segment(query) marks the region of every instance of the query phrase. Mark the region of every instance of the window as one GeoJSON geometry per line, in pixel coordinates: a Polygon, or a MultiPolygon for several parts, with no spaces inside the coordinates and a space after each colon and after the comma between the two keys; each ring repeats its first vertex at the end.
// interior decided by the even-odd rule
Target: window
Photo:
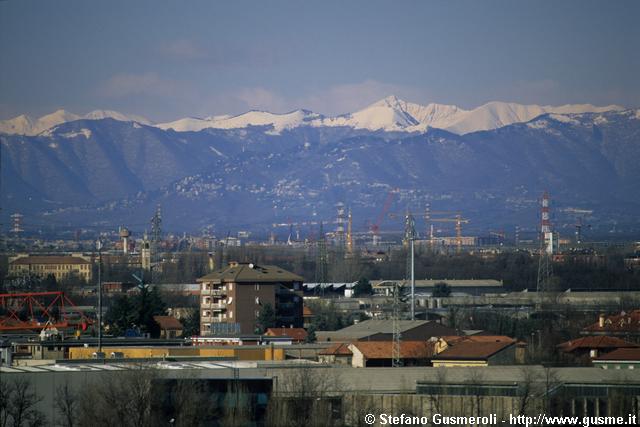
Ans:
{"type": "Polygon", "coordinates": [[[256,305],[260,305],[260,299],[257,295],[255,298],[255,303],[256,305]]]}
{"type": "Polygon", "coordinates": [[[254,289],[257,291],[261,290],[260,289],[260,285],[261,284],[257,283],[254,285],[254,289]]]}
{"type": "Polygon", "coordinates": [[[229,291],[233,290],[233,283],[229,283],[228,286],[229,291]]]}
{"type": "Polygon", "coordinates": [[[233,311],[229,311],[229,318],[232,319],[233,319],[233,311]]]}

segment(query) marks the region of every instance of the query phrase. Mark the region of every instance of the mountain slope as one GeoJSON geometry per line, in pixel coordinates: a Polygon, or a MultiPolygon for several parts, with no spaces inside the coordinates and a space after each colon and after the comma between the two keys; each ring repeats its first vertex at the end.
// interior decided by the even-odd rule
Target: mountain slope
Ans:
{"type": "MultiPolygon", "coordinates": [[[[640,111],[568,114],[547,113],[525,123],[515,123],[495,129],[461,135],[434,128],[423,134],[389,133],[339,126],[298,126],[272,133],[274,126],[225,129],[182,132],[109,119],[76,121],[61,124],[37,136],[0,135],[3,215],[18,212],[60,221],[76,221],[82,224],[109,222],[145,223],[157,202],[167,210],[166,226],[192,230],[209,224],[247,228],[295,219],[321,218],[329,221],[335,214],[334,203],[347,201],[358,218],[374,218],[390,189],[398,188],[398,207],[423,207],[427,202],[441,209],[462,209],[472,220],[471,226],[517,224],[525,220],[536,225],[539,193],[547,189],[564,206],[579,206],[597,211],[600,223],[639,228],[640,196],[636,189],[640,178],[640,111]]],[[[498,114],[504,119],[529,113],[514,108],[498,114]]],[[[400,106],[407,113],[412,106],[400,106]]],[[[307,117],[304,112],[292,118],[307,117]]]]}

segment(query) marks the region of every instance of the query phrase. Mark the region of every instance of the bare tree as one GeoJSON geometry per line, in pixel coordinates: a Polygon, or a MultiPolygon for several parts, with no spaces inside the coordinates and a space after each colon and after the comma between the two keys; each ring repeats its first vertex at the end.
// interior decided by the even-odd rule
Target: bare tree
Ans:
{"type": "Polygon", "coordinates": [[[152,382],[160,376],[157,370],[145,367],[138,367],[131,370],[109,373],[96,382],[86,385],[83,395],[78,425],[133,427],[145,427],[153,425],[152,407],[154,396],[152,392],[152,382]]]}
{"type": "Polygon", "coordinates": [[[332,420],[327,418],[326,414],[332,412],[328,406],[332,404],[328,398],[329,392],[339,390],[339,380],[326,369],[304,366],[299,368],[292,369],[284,376],[278,380],[277,388],[272,396],[267,412],[267,424],[275,426],[294,426],[303,425],[308,426],[323,425],[330,425],[332,420]]]}
{"type": "Polygon", "coordinates": [[[555,393],[560,386],[562,384],[557,370],[551,367],[545,367],[543,375],[544,387],[544,410],[546,414],[551,414],[552,395],[555,393]]]}
{"type": "Polygon", "coordinates": [[[428,398],[430,403],[432,414],[435,413],[443,414],[443,400],[444,398],[443,387],[446,383],[447,376],[447,372],[445,367],[439,367],[434,369],[436,370],[436,377],[435,382],[437,389],[435,393],[430,393],[428,398]]]}
{"type": "Polygon", "coordinates": [[[73,427],[77,424],[76,420],[77,420],[79,406],[78,395],[77,393],[73,391],[68,382],[65,382],[65,384],[58,387],[54,401],[55,406],[59,414],[61,419],[58,424],[63,427],[73,427]]]}
{"type": "Polygon", "coordinates": [[[9,419],[9,415],[8,411],[9,407],[9,398],[11,394],[10,388],[10,384],[0,375],[0,427],[7,427],[9,419]]]}
{"type": "Polygon", "coordinates": [[[474,367],[472,368],[468,368],[469,370],[467,378],[465,382],[471,390],[472,394],[472,398],[471,402],[472,406],[472,414],[475,416],[482,416],[482,406],[483,396],[480,389],[484,381],[484,368],[474,367]]]}
{"type": "Polygon", "coordinates": [[[523,415],[529,414],[531,411],[531,407],[533,404],[533,400],[535,393],[535,387],[536,373],[534,369],[531,365],[524,366],[520,369],[521,379],[519,383],[518,414],[523,415]]]}
{"type": "Polygon", "coordinates": [[[12,382],[7,386],[3,385],[2,388],[7,390],[1,394],[6,394],[7,398],[5,411],[6,415],[3,421],[4,425],[16,427],[29,426],[40,426],[45,424],[44,414],[35,408],[41,398],[35,392],[31,383],[28,379],[22,376],[16,376],[12,382]]]}

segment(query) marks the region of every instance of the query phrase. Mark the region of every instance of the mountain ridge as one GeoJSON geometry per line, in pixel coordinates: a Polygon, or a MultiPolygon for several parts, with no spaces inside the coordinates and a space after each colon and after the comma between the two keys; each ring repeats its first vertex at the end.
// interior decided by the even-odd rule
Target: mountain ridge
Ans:
{"type": "Polygon", "coordinates": [[[599,107],[589,104],[570,104],[559,106],[526,105],[506,102],[492,101],[471,110],[466,110],[454,105],[432,103],[425,105],[408,102],[391,95],[355,112],[330,117],[304,109],[298,109],[282,114],[265,111],[253,110],[237,115],[218,115],[205,118],[187,117],[168,122],[154,123],[140,116],[125,114],[110,110],[96,110],[82,116],[60,110],[36,119],[23,115],[8,120],[0,121],[0,133],[28,135],[36,135],[62,123],[83,119],[99,120],[105,118],[111,118],[115,120],[136,122],[166,130],[172,129],[177,132],[196,132],[205,129],[242,129],[251,126],[261,126],[269,128],[265,131],[275,134],[298,127],[347,127],[372,131],[419,133],[424,132],[429,128],[443,129],[461,135],[478,131],[495,129],[515,123],[527,122],[545,113],[566,114],[594,113],[625,110],[617,104],[599,107]]]}

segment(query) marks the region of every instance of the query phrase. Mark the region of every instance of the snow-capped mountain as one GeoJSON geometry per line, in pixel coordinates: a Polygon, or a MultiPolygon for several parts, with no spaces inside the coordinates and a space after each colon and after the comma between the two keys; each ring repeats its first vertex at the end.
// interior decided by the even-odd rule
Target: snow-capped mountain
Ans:
{"type": "MultiPolygon", "coordinates": [[[[503,219],[510,216],[512,226],[523,222],[535,225],[539,206],[537,197],[546,189],[566,206],[583,207],[597,211],[604,228],[609,220],[640,233],[640,196],[636,190],[640,177],[640,110],[572,114],[544,113],[525,123],[503,124],[541,111],[496,103],[471,111],[432,104],[423,107],[390,99],[343,118],[349,125],[337,126],[322,125],[328,119],[303,111],[280,115],[259,112],[233,117],[215,117],[199,120],[233,129],[251,123],[257,125],[235,130],[179,132],[120,120],[78,120],[57,125],[34,136],[1,134],[0,201],[5,224],[13,211],[36,216],[41,221],[105,224],[103,221],[145,223],[159,202],[167,210],[166,222],[174,227],[198,227],[214,221],[222,229],[249,224],[272,224],[290,218],[333,218],[336,202],[350,201],[355,217],[368,218],[378,212],[390,189],[401,188],[402,207],[435,203],[442,209],[473,211],[473,224],[504,226],[503,219]],[[380,129],[417,128],[426,122],[450,127],[471,124],[501,128],[458,135],[434,128],[422,133],[390,132],[381,138],[380,129]],[[277,126],[264,128],[259,125],[276,121],[277,126]],[[355,129],[366,125],[378,130],[355,129]]],[[[555,111],[576,111],[572,105],[555,111]]]]}
{"type": "Polygon", "coordinates": [[[266,132],[275,136],[283,131],[301,127],[344,127],[374,131],[418,133],[423,133],[429,128],[437,128],[461,135],[478,131],[497,129],[511,124],[527,122],[541,115],[550,113],[566,114],[598,113],[612,111],[622,111],[623,107],[612,105],[601,107],[585,104],[557,106],[524,105],[504,102],[491,102],[471,110],[466,110],[453,105],[431,103],[424,106],[404,101],[394,96],[389,96],[358,111],[334,117],[326,117],[320,114],[301,109],[282,114],[260,111],[250,111],[236,116],[224,115],[202,118],[184,118],[169,122],[154,124],[144,118],[107,110],[97,110],[82,116],[60,110],[35,120],[27,116],[23,115],[10,120],[0,121],[0,133],[30,135],[35,135],[60,124],[81,119],[98,120],[108,118],[120,121],[131,121],[153,126],[166,130],[171,129],[178,132],[199,131],[206,129],[239,129],[255,126],[267,127],[266,132]]]}
{"type": "Polygon", "coordinates": [[[126,115],[117,111],[105,110],[96,110],[82,116],[60,109],[52,113],[36,119],[34,119],[26,115],[21,115],[12,119],[0,121],[0,133],[25,135],[30,136],[37,135],[56,126],[65,123],[83,119],[90,120],[100,120],[109,118],[120,121],[131,122],[138,122],[143,124],[152,125],[150,121],[140,116],[134,115],[126,115]]]}
{"type": "Polygon", "coordinates": [[[465,110],[453,105],[431,103],[424,106],[404,101],[394,96],[389,96],[358,111],[334,117],[326,117],[304,110],[298,110],[284,114],[279,114],[257,111],[251,111],[234,117],[220,116],[206,119],[188,118],[156,125],[163,129],[172,129],[176,131],[197,131],[208,128],[217,129],[236,129],[251,126],[271,126],[270,133],[278,134],[283,130],[304,126],[319,127],[346,127],[374,131],[420,133],[426,131],[428,127],[443,129],[460,135],[477,131],[495,129],[515,123],[524,123],[546,113],[569,114],[576,114],[594,112],[620,111],[625,108],[614,105],[599,107],[588,104],[568,105],[556,107],[552,106],[525,105],[501,102],[491,102],[472,110],[465,110]]]}
{"type": "Polygon", "coordinates": [[[199,131],[206,128],[223,129],[232,129],[245,128],[251,126],[272,126],[272,133],[279,133],[283,130],[290,129],[306,125],[310,125],[317,120],[322,120],[322,116],[318,114],[305,110],[296,110],[289,113],[281,114],[259,111],[252,111],[236,116],[216,116],[209,118],[202,119],[196,118],[188,118],[182,119],[172,122],[158,124],[157,127],[165,130],[170,129],[181,132],[188,131],[199,131]]]}

